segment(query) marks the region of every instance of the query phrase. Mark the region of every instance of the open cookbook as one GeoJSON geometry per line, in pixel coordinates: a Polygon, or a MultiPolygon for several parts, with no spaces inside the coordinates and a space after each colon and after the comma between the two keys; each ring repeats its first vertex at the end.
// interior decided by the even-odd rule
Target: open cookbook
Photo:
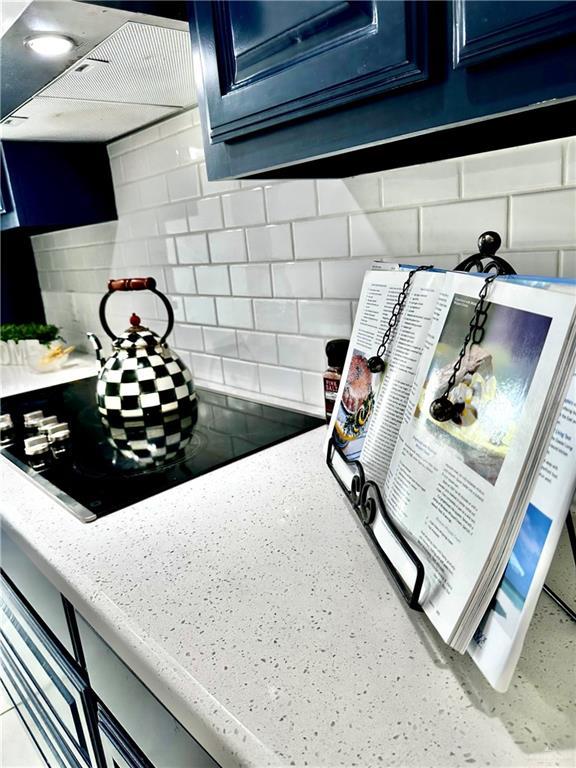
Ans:
{"type": "MultiPolygon", "coordinates": [[[[387,511],[424,565],[425,579],[419,603],[443,639],[460,653],[468,651],[494,688],[506,691],[565,519],[576,483],[575,435],[576,411],[576,290],[574,282],[510,277],[495,279],[489,286],[479,343],[469,344],[458,368],[457,363],[486,275],[433,270],[414,273],[397,323],[386,347],[383,372],[374,373],[367,363],[377,352],[410,268],[376,262],[365,277],[340,388],[327,435],[348,461],[360,460],[367,479],[378,482],[387,511]],[[439,422],[430,406],[445,395],[453,406],[452,418],[439,422]]],[[[415,566],[400,547],[379,512],[370,523],[373,536],[393,562],[405,584],[415,582],[415,566]]],[[[345,480],[347,468],[335,453],[336,471],[345,480]]]]}

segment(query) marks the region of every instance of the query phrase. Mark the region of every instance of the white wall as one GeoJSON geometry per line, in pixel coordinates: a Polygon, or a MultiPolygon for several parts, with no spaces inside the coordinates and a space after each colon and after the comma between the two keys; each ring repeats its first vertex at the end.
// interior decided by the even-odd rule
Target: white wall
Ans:
{"type": "MultiPolygon", "coordinates": [[[[47,318],[63,328],[63,334],[71,343],[83,344],[85,330],[101,331],[96,310],[109,278],[153,275],[174,304],[177,322],[171,343],[189,363],[198,384],[284,399],[285,403],[305,402],[311,409],[323,406],[321,372],[325,367],[324,347],[326,339],[349,335],[363,273],[373,257],[452,268],[475,248],[477,236],[487,228],[499,231],[503,240],[501,252],[522,273],[576,276],[576,139],[563,140],[346,179],[275,182],[206,181],[197,109],[112,144],[109,148],[119,215],[119,221],[38,236],[33,241],[47,318]]],[[[126,328],[133,309],[156,331],[163,330],[163,307],[151,294],[115,295],[109,302],[111,326],[119,332],[126,328]]]]}

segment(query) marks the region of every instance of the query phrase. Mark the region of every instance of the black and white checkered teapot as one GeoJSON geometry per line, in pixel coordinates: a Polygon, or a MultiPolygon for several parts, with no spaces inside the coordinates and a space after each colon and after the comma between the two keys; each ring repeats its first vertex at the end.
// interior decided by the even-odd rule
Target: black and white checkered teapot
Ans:
{"type": "Polygon", "coordinates": [[[165,343],[174,325],[173,311],[168,298],[157,289],[154,277],[109,280],[108,291],[101,300],[99,314],[102,327],[112,340],[113,354],[106,360],[102,355],[102,345],[93,332],[87,334],[94,348],[101,367],[98,376],[96,396],[98,409],[110,442],[125,456],[141,464],[162,462],[176,454],[189,441],[197,416],[197,403],[191,373],[183,362],[165,343]],[[105,314],[107,302],[116,291],[134,291],[149,290],[163,302],[168,314],[168,326],[162,337],[142,325],[139,317],[134,313],[130,319],[130,328],[116,337],[108,325],[105,314]]]}

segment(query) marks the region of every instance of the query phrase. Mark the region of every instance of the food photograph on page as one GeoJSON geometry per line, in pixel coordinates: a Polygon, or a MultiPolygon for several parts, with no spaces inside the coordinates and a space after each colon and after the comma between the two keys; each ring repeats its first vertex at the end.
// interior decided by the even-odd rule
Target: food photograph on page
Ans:
{"type": "Polygon", "coordinates": [[[491,621],[498,623],[510,638],[514,638],[522,612],[552,521],[537,508],[529,503],[522,525],[498,590],[482,622],[474,636],[473,643],[482,646],[485,641],[491,621]]]}
{"type": "Polygon", "coordinates": [[[334,428],[334,440],[349,460],[357,460],[360,456],[382,379],[382,373],[372,373],[369,368],[367,359],[362,351],[354,348],[334,428]]]}
{"type": "Polygon", "coordinates": [[[507,453],[520,432],[523,407],[552,321],[549,317],[527,311],[490,302],[486,303],[487,311],[482,342],[468,347],[448,397],[456,406],[453,418],[442,423],[430,417],[430,404],[445,393],[473,314],[477,299],[456,293],[446,319],[414,415],[422,420],[424,429],[442,443],[445,450],[451,451],[467,466],[494,486],[507,453]]]}

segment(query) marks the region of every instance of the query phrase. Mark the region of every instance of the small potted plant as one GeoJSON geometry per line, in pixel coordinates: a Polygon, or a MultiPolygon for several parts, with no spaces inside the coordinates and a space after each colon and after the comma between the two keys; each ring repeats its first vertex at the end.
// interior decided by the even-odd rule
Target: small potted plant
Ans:
{"type": "Polygon", "coordinates": [[[37,370],[53,370],[62,366],[66,361],[73,347],[66,347],[60,342],[64,341],[60,335],[60,330],[57,326],[50,324],[31,323],[21,324],[5,323],[0,326],[0,362],[5,365],[22,365],[29,364],[37,370]]]}

